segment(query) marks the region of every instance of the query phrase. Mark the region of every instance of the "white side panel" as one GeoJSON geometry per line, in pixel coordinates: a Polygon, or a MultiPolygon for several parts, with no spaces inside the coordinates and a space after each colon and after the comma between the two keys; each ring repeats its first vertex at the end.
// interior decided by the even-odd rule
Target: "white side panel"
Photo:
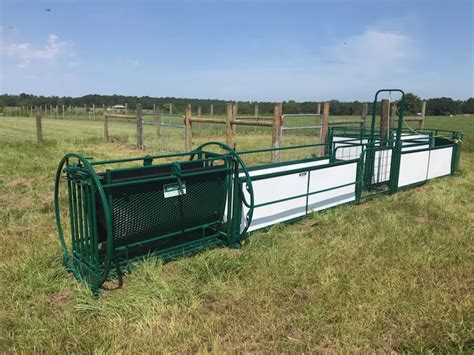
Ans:
{"type": "MultiPolygon", "coordinates": [[[[254,201],[255,205],[287,198],[294,196],[306,194],[309,174],[306,172],[259,180],[252,182],[254,193],[254,201]]],[[[255,230],[294,218],[302,216],[306,213],[306,197],[299,198],[259,207],[254,209],[252,221],[248,231],[255,230]]],[[[249,201],[249,193],[244,188],[244,194],[247,201],[249,201]]],[[[249,209],[243,205],[243,215],[244,217],[249,209]]]]}
{"type": "MultiPolygon", "coordinates": [[[[307,193],[307,173],[302,176],[298,173],[289,175],[261,180],[252,182],[254,193],[255,205],[276,200],[307,193]]],[[[259,229],[273,224],[304,215],[306,211],[306,197],[295,199],[254,209],[253,219],[248,231],[259,229]]],[[[315,166],[324,165],[329,163],[329,159],[321,159],[314,161],[280,166],[250,171],[248,172],[251,177],[303,168],[310,168],[315,166]]],[[[244,195],[247,201],[250,202],[249,195],[245,187],[243,187],[244,195]]],[[[248,211],[247,207],[243,205],[243,219],[248,211]]],[[[242,177],[246,174],[240,173],[239,176],[242,177]]],[[[245,224],[244,219],[243,222],[242,229],[245,224]]]]}
{"type": "MultiPolygon", "coordinates": [[[[308,162],[303,163],[291,164],[275,167],[264,169],[249,171],[249,175],[252,177],[262,175],[273,173],[298,169],[303,168],[307,168],[315,166],[324,165],[329,163],[329,159],[323,159],[319,160],[308,162]]],[[[239,177],[243,177],[246,175],[240,172],[239,177]]]]}
{"type": "MultiPolygon", "coordinates": [[[[302,163],[283,165],[285,166],[274,167],[266,169],[262,169],[250,171],[249,172],[250,177],[258,176],[263,174],[267,174],[291,170],[303,168],[307,168],[315,166],[324,165],[329,163],[329,159],[321,159],[319,160],[302,163]]],[[[226,206],[224,216],[224,221],[227,221],[227,213],[228,207],[226,201],[226,206]]],[[[244,189],[245,196],[250,203],[249,197],[244,186],[243,187],[243,191],[244,189]]],[[[245,216],[248,209],[244,205],[243,210],[245,216]]],[[[254,193],[256,196],[255,187],[256,182],[253,182],[254,193]]],[[[239,177],[243,177],[246,175],[240,172],[239,177]]]]}
{"type": "MultiPolygon", "coordinates": [[[[309,193],[320,191],[346,184],[353,183],[356,181],[357,168],[357,163],[343,165],[330,167],[313,171],[310,172],[309,185],[309,193]]],[[[343,187],[328,191],[311,195],[308,198],[308,211],[317,211],[355,200],[355,184],[349,186],[343,187]]]]}
{"type": "Polygon", "coordinates": [[[409,134],[402,134],[401,138],[402,142],[402,151],[408,151],[431,148],[430,147],[430,135],[422,134],[415,135],[409,134]],[[426,142],[426,145],[419,145],[419,143],[423,143],[421,142],[426,142]],[[416,140],[416,142],[408,141],[405,140],[416,140]]]}
{"type": "MultiPolygon", "coordinates": [[[[252,182],[254,193],[255,205],[306,194],[308,190],[313,192],[355,182],[357,170],[357,163],[330,167],[311,171],[264,179],[252,182]],[[308,180],[311,175],[309,186],[308,180]]],[[[305,215],[307,196],[256,208],[255,207],[251,224],[248,231],[256,230],[305,215]]],[[[307,197],[310,206],[307,210],[320,210],[355,200],[355,184],[307,197]]],[[[243,207],[243,217],[241,228],[245,226],[244,218],[249,208],[243,207]]],[[[245,197],[249,202],[249,193],[243,188],[245,197]]],[[[285,166],[287,170],[293,170],[295,165],[285,166]]],[[[270,168],[270,172],[277,168],[270,168]]]]}
{"type": "Polygon", "coordinates": [[[440,149],[435,149],[430,151],[429,163],[428,174],[428,179],[430,179],[442,176],[449,175],[451,172],[451,160],[453,152],[453,147],[446,148],[440,149]]]}
{"type": "Polygon", "coordinates": [[[406,153],[401,155],[400,166],[399,178],[398,185],[400,187],[408,185],[419,182],[426,181],[428,174],[428,168],[430,151],[421,151],[423,152],[406,153]]]}

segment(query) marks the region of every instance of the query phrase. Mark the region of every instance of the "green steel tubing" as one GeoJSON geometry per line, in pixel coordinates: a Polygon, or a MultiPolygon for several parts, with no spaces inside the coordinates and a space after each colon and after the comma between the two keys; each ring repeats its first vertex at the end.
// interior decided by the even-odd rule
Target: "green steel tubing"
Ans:
{"type": "MultiPolygon", "coordinates": [[[[278,177],[303,172],[318,170],[328,168],[328,166],[326,165],[316,165],[318,166],[307,167],[303,167],[285,171],[281,171],[272,173],[265,174],[252,177],[252,181],[256,181],[268,178],[278,177]]],[[[337,161],[333,163],[331,163],[331,167],[335,167],[337,166],[349,164],[357,162],[359,158],[355,159],[354,159],[342,161],[337,161]]]]}
{"type": "MultiPolygon", "coordinates": [[[[237,152],[226,144],[219,142],[208,142],[201,145],[195,150],[190,158],[191,161],[195,154],[202,151],[204,147],[215,145],[224,150],[228,151],[240,166],[242,171],[245,175],[245,185],[250,197],[249,210],[247,213],[246,218],[247,223],[245,227],[239,234],[241,236],[245,234],[249,227],[253,216],[254,196],[253,188],[252,184],[252,180],[249,174],[249,171],[237,152]]],[[[235,180],[239,180],[238,174],[240,173],[237,168],[235,180]]],[[[245,200],[244,194],[240,192],[242,200],[245,200]]]]}
{"type": "MultiPolygon", "coordinates": [[[[100,197],[104,212],[107,229],[105,259],[103,263],[103,270],[98,282],[99,288],[105,281],[109,273],[111,266],[113,250],[112,220],[111,219],[109,205],[103,189],[96,173],[88,160],[78,153],[67,153],[62,159],[56,172],[54,193],[55,213],[59,239],[63,252],[64,261],[69,263],[69,254],[67,246],[64,239],[64,235],[60,215],[59,190],[59,186],[64,165],[69,162],[69,158],[77,159],[87,169],[100,197]]],[[[77,233],[77,226],[75,228],[77,233]]],[[[74,234],[73,236],[73,243],[74,241],[74,234]]]]}
{"type": "Polygon", "coordinates": [[[251,154],[258,153],[268,152],[285,150],[300,149],[325,146],[325,144],[308,144],[306,145],[292,146],[282,147],[278,147],[262,149],[253,150],[241,151],[235,151],[236,154],[241,155],[251,154]]]}
{"type": "Polygon", "coordinates": [[[153,159],[151,160],[158,159],[174,157],[181,157],[188,156],[190,152],[184,152],[182,153],[177,153],[162,155],[148,155],[140,157],[135,157],[119,159],[106,160],[91,162],[88,163],[92,166],[99,165],[113,164],[130,162],[143,160],[148,159],[153,159]]]}
{"type": "Polygon", "coordinates": [[[186,228],[181,229],[180,231],[169,233],[155,237],[149,238],[145,240],[142,240],[138,242],[129,243],[125,246],[120,246],[122,247],[117,248],[117,250],[122,250],[125,248],[137,247],[154,242],[165,239],[170,237],[179,235],[185,233],[192,232],[201,229],[209,227],[216,224],[219,221],[213,221],[213,222],[205,224],[200,225],[196,227],[186,228]]]}
{"type": "Polygon", "coordinates": [[[289,166],[308,162],[312,162],[320,160],[325,160],[331,158],[327,156],[320,156],[320,157],[298,159],[296,159],[288,161],[264,164],[261,165],[248,167],[248,171],[255,171],[272,168],[283,166],[289,166]]]}
{"type": "MultiPolygon", "coordinates": [[[[228,156],[224,155],[222,155],[218,157],[205,158],[194,160],[196,162],[207,162],[212,161],[223,160],[228,156]]],[[[131,166],[133,167],[129,167],[117,168],[113,169],[114,172],[121,171],[119,172],[135,170],[137,167],[135,166],[131,166]]],[[[156,168],[156,165],[146,165],[141,167],[141,169],[147,169],[156,168]]],[[[171,165],[169,166],[176,164],[176,162],[168,162],[170,163],[165,163],[162,165],[171,165]]],[[[144,158],[138,160],[138,161],[143,160],[143,161],[147,161],[147,156],[142,157],[144,158]]],[[[189,156],[189,153],[185,154],[189,156]]]]}
{"type": "MultiPolygon", "coordinates": [[[[326,192],[357,184],[357,181],[349,183],[348,183],[325,189],[298,195],[285,198],[271,201],[259,204],[253,206],[254,209],[262,207],[269,205],[280,203],[299,198],[311,196],[317,194],[326,192]]],[[[249,207],[245,202],[243,203],[248,207],[249,207]]]]}
{"type": "Polygon", "coordinates": [[[229,168],[219,168],[211,171],[195,172],[190,173],[180,174],[173,172],[168,176],[154,178],[131,180],[133,181],[117,182],[104,184],[101,186],[105,189],[108,189],[118,187],[137,185],[145,183],[156,182],[164,181],[179,178],[177,177],[184,178],[194,176],[210,174],[210,173],[221,172],[229,171],[229,168]]]}

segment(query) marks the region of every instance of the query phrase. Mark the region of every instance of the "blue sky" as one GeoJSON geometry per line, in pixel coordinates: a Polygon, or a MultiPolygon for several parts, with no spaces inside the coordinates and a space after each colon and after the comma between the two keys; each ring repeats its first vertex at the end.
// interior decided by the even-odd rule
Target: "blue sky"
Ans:
{"type": "Polygon", "coordinates": [[[79,96],[92,93],[229,99],[240,100],[322,100],[335,98],[342,100],[369,100],[379,87],[399,87],[425,98],[445,96],[463,99],[474,96],[473,2],[469,0],[419,1],[292,1],[286,0],[222,1],[81,1],[77,0],[47,1],[1,0],[1,20],[0,93],[27,93],[64,96],[79,96]]]}

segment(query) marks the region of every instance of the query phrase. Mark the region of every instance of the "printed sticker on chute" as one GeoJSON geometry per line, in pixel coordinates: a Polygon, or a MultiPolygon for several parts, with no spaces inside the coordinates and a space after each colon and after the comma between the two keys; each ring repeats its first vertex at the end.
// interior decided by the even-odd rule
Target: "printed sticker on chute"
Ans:
{"type": "Polygon", "coordinates": [[[181,182],[181,187],[179,183],[168,184],[163,186],[164,193],[164,197],[167,198],[174,197],[186,194],[186,186],[185,182],[181,182]]]}

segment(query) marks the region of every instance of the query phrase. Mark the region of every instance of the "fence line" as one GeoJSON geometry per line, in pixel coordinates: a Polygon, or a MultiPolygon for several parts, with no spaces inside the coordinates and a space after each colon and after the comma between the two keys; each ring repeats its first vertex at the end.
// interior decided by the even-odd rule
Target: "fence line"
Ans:
{"type": "MultiPolygon", "coordinates": [[[[282,133],[288,131],[319,129],[321,148],[320,155],[325,154],[328,131],[330,126],[347,125],[359,125],[365,128],[368,114],[368,104],[363,104],[360,119],[330,121],[330,102],[325,102],[316,106],[316,113],[300,114],[282,114],[282,103],[274,103],[273,117],[259,117],[258,105],[255,105],[255,116],[248,116],[238,115],[237,103],[227,103],[226,108],[226,118],[213,117],[213,109],[208,117],[201,114],[203,109],[197,111],[197,116],[193,116],[191,105],[187,105],[185,115],[165,113],[161,112],[160,105],[155,104],[152,111],[144,111],[139,103],[136,108],[135,114],[126,114],[106,111],[105,106],[98,108],[92,104],[92,111],[102,110],[103,122],[103,141],[106,143],[110,142],[110,118],[116,118],[125,122],[136,123],[136,149],[146,149],[144,126],[155,126],[156,137],[161,137],[161,151],[166,150],[164,130],[171,129],[183,130],[182,147],[188,151],[193,149],[193,130],[200,127],[193,127],[193,123],[200,124],[217,124],[225,126],[225,141],[228,145],[232,146],[236,132],[235,127],[240,126],[266,127],[271,129],[271,148],[280,148],[283,142],[282,133]],[[285,117],[312,117],[316,119],[315,124],[291,127],[285,125],[285,117]],[[165,122],[164,118],[174,118],[183,120],[182,124],[173,121],[165,122]],[[154,116],[152,121],[144,121],[144,116],[154,116]]],[[[43,135],[41,121],[48,113],[57,116],[68,109],[71,113],[79,108],[75,107],[44,105],[42,106],[26,106],[21,108],[21,112],[29,114],[34,113],[38,143],[43,142],[43,135]]],[[[393,103],[383,99],[381,109],[381,121],[380,132],[382,137],[386,136],[389,128],[393,126],[398,119],[395,114],[396,108],[393,103]]],[[[419,122],[420,128],[423,127],[427,103],[423,101],[421,117],[407,117],[406,121],[419,122]]],[[[272,162],[278,162],[281,158],[278,151],[272,154],[272,162]]],[[[172,142],[176,142],[175,135],[172,142]]],[[[88,109],[86,104],[84,110],[88,109]]]]}

